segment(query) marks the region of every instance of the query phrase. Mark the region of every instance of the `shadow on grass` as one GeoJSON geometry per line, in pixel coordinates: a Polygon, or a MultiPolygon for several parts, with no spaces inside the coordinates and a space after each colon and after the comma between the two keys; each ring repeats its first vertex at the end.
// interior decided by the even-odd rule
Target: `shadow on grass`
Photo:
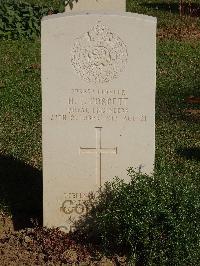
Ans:
{"type": "Polygon", "coordinates": [[[30,227],[34,226],[33,221],[35,221],[39,224],[42,224],[42,172],[36,169],[31,166],[27,165],[23,162],[11,157],[0,156],[0,202],[7,206],[11,213],[15,230],[22,229],[26,227],[30,227]]]}
{"type": "Polygon", "coordinates": [[[191,148],[193,147],[189,148],[177,149],[177,153],[182,157],[186,157],[184,158],[191,160],[195,160],[200,161],[200,148],[195,148],[197,147],[191,148]]]}
{"type": "MultiPolygon", "coordinates": [[[[155,9],[161,11],[166,11],[172,13],[178,14],[179,12],[179,4],[177,3],[171,3],[162,2],[158,3],[142,3],[141,5],[146,7],[148,8],[155,9]]],[[[182,6],[182,14],[187,15],[196,16],[197,18],[200,14],[200,4],[198,4],[193,2],[191,3],[184,3],[182,6]]]]}

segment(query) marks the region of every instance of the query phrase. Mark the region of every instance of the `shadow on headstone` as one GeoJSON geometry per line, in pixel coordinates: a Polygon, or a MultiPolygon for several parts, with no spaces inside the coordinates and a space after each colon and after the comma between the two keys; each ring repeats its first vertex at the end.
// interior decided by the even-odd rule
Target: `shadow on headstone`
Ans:
{"type": "Polygon", "coordinates": [[[33,227],[35,223],[42,224],[42,172],[33,167],[28,165],[23,162],[12,157],[0,156],[0,204],[6,205],[11,212],[15,231],[28,227],[33,227]]]}
{"type": "Polygon", "coordinates": [[[193,160],[200,161],[200,148],[194,147],[189,147],[191,148],[186,148],[178,149],[177,152],[181,157],[184,157],[189,160],[193,160]]]}

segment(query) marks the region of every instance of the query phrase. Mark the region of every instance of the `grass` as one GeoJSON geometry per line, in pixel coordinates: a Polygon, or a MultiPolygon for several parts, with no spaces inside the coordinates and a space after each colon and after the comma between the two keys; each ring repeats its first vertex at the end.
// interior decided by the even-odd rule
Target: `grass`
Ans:
{"type": "MultiPolygon", "coordinates": [[[[156,124],[157,134],[156,138],[157,142],[157,162],[156,167],[162,167],[163,163],[173,168],[182,174],[190,172],[189,173],[197,177],[200,176],[199,161],[199,155],[194,152],[197,151],[200,153],[200,148],[199,131],[200,129],[198,117],[188,117],[184,111],[188,108],[192,108],[185,102],[185,98],[192,95],[197,96],[199,95],[199,87],[200,79],[198,63],[200,59],[200,46],[198,43],[188,42],[179,42],[175,40],[173,41],[164,41],[158,42],[158,51],[157,56],[158,60],[157,71],[157,85],[156,108],[156,124]]],[[[194,109],[199,107],[197,106],[193,106],[194,109]]]]}
{"type": "MultiPolygon", "coordinates": [[[[184,110],[192,108],[199,109],[199,105],[190,105],[184,101],[189,96],[200,96],[200,71],[199,67],[200,57],[200,44],[198,40],[200,34],[199,17],[179,17],[177,1],[149,1],[142,0],[138,1],[128,1],[127,7],[129,11],[158,16],[158,36],[162,35],[157,41],[157,84],[156,107],[156,171],[177,175],[185,178],[189,177],[198,182],[200,177],[200,116],[188,116],[184,110]],[[174,3],[170,9],[168,5],[174,3]]],[[[18,41],[0,41],[0,149],[0,176],[0,209],[5,209],[13,214],[19,211],[34,211],[37,196],[36,192],[41,189],[41,174],[42,166],[41,143],[41,95],[40,72],[40,39],[33,41],[22,40],[18,41]],[[33,176],[37,176],[37,183],[33,181],[33,176]]],[[[59,5],[59,1],[45,1],[45,3],[54,6],[59,5]]],[[[28,2],[43,2],[34,0],[28,2]]]]}
{"type": "Polygon", "coordinates": [[[34,68],[36,64],[40,64],[40,41],[33,42],[19,41],[2,41],[0,44],[1,55],[0,62],[1,67],[0,71],[1,81],[0,95],[1,100],[1,104],[0,108],[1,112],[1,123],[2,127],[1,136],[1,153],[21,159],[30,163],[33,165],[41,168],[41,100],[40,77],[40,69],[34,68]]]}

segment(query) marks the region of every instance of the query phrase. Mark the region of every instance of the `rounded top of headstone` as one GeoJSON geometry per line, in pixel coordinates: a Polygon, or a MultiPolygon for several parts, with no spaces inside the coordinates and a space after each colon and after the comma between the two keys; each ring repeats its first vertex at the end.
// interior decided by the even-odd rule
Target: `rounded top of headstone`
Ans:
{"type": "Polygon", "coordinates": [[[78,37],[74,42],[71,53],[71,62],[74,69],[77,74],[84,80],[88,82],[99,83],[104,83],[109,82],[118,77],[120,73],[124,70],[127,63],[128,55],[127,48],[125,44],[117,34],[112,32],[110,29],[99,21],[92,29],[78,37]]]}

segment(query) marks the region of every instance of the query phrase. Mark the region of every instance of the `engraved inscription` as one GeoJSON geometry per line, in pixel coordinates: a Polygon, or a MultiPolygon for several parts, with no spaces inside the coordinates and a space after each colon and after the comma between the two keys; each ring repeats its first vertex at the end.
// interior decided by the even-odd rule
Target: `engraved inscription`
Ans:
{"type": "Polygon", "coordinates": [[[99,83],[105,83],[110,81],[118,77],[120,73],[124,70],[127,63],[128,57],[127,47],[118,35],[112,32],[108,27],[104,25],[99,21],[92,29],[75,40],[74,45],[72,49],[71,56],[71,62],[73,67],[78,75],[84,80],[88,82],[99,83]]]}
{"type": "Polygon", "coordinates": [[[81,113],[77,112],[74,109],[74,113],[62,113],[53,114],[50,116],[50,120],[53,121],[97,121],[95,122],[99,121],[120,122],[140,122],[144,123],[147,122],[147,116],[143,114],[123,115],[119,115],[112,114],[104,116],[101,115],[102,110],[99,111],[97,108],[97,110],[93,109],[94,114],[84,114],[82,117],[81,113]],[[97,113],[100,112],[99,114],[97,113]]]}
{"type": "Polygon", "coordinates": [[[77,193],[73,192],[75,193],[65,193],[64,198],[62,202],[60,207],[60,211],[66,215],[65,224],[59,227],[61,229],[67,232],[72,231],[74,231],[76,222],[80,216],[80,215],[84,215],[89,212],[90,209],[92,205],[92,203],[98,195],[98,192],[94,193],[94,192],[85,193],[81,192],[77,193]]]}
{"type": "Polygon", "coordinates": [[[92,88],[82,89],[75,88],[70,90],[72,91],[66,97],[64,102],[63,112],[53,113],[50,117],[51,121],[92,121],[97,122],[101,121],[118,122],[130,122],[134,123],[143,122],[147,122],[147,115],[142,113],[132,113],[129,109],[129,98],[126,89],[111,89],[107,88],[103,89],[96,89],[92,88]]]}

